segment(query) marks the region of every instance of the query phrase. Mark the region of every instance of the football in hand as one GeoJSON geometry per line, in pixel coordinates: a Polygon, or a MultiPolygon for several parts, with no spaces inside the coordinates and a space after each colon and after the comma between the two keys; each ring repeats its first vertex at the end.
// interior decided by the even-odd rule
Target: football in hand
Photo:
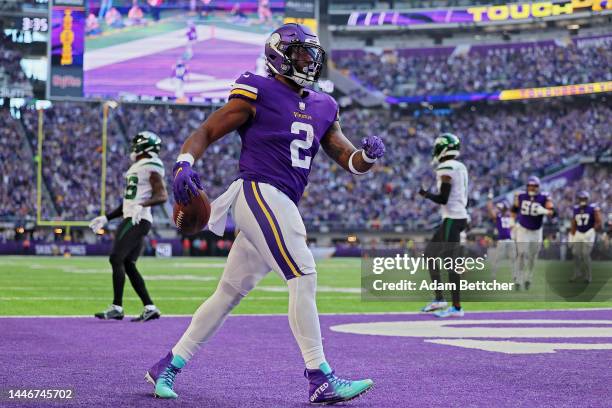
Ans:
{"type": "Polygon", "coordinates": [[[175,224],[180,232],[186,235],[194,235],[204,229],[208,222],[211,210],[209,199],[203,190],[198,190],[199,192],[198,196],[192,198],[192,200],[186,205],[175,202],[173,210],[173,219],[175,224]]]}

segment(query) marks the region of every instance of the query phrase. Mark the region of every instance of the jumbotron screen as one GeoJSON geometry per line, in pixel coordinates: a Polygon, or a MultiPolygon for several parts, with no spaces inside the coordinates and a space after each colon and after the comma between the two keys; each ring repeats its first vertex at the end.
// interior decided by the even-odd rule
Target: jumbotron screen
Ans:
{"type": "Polygon", "coordinates": [[[225,98],[233,81],[244,71],[262,72],[265,68],[262,55],[265,38],[284,21],[284,1],[260,0],[151,0],[135,3],[130,0],[114,0],[110,8],[107,2],[95,0],[72,0],[55,0],[52,11],[52,67],[50,97],[65,96],[92,98],[116,98],[125,100],[152,99],[175,100],[181,102],[201,102],[225,98]]]}

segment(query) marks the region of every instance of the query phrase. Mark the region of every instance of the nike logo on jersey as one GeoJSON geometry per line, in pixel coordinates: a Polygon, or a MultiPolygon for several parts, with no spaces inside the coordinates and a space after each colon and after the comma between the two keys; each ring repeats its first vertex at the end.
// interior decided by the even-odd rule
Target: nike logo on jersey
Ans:
{"type": "Polygon", "coordinates": [[[247,78],[250,77],[250,74],[243,74],[243,77],[247,78]]]}

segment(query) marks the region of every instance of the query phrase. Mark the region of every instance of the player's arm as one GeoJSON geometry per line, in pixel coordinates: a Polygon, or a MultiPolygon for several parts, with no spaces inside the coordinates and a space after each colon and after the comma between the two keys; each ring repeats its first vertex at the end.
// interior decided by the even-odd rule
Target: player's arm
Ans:
{"type": "Polygon", "coordinates": [[[512,214],[517,215],[519,211],[519,194],[517,191],[514,196],[513,207],[512,205],[511,212],[512,214]]]}
{"type": "Polygon", "coordinates": [[[597,231],[601,229],[603,224],[600,209],[598,208],[597,207],[594,211],[594,229],[597,231]]]}
{"type": "Polygon", "coordinates": [[[439,177],[441,181],[439,194],[435,194],[425,190],[422,187],[419,191],[419,194],[424,197],[438,204],[445,205],[447,204],[451,192],[452,186],[451,182],[452,180],[451,176],[447,175],[443,175],[439,177]]]}
{"type": "Polygon", "coordinates": [[[106,219],[109,221],[113,219],[118,218],[123,216],[123,202],[121,202],[118,207],[117,207],[112,211],[106,214],[106,219]]]}
{"type": "Polygon", "coordinates": [[[491,199],[489,199],[487,203],[487,207],[488,213],[491,219],[495,221],[497,216],[497,214],[495,208],[491,199]]]}
{"type": "Polygon", "coordinates": [[[556,214],[552,200],[549,198],[547,198],[544,206],[547,211],[548,209],[548,213],[546,215],[550,217],[554,217],[556,214]]]}
{"type": "Polygon", "coordinates": [[[160,173],[156,172],[152,172],[149,178],[150,183],[152,188],[152,197],[139,205],[144,207],[148,207],[162,204],[166,202],[168,198],[168,196],[164,182],[162,177],[160,173]]]}
{"type": "Polygon", "coordinates": [[[199,159],[210,145],[227,134],[239,128],[255,115],[255,107],[247,101],[239,98],[233,98],[224,106],[210,115],[204,123],[189,136],[182,146],[181,152],[173,169],[173,192],[176,201],[183,204],[188,204],[192,197],[198,195],[197,190],[203,188],[198,175],[192,168],[195,160],[199,159]]]}
{"type": "Polygon", "coordinates": [[[234,98],[221,108],[211,114],[201,126],[192,133],[184,143],[181,150],[181,155],[188,154],[192,156],[194,160],[198,160],[210,145],[227,134],[237,129],[244,124],[255,115],[255,107],[250,103],[242,99],[234,98]]]}
{"type": "Polygon", "coordinates": [[[572,235],[572,236],[576,233],[577,229],[577,224],[575,218],[572,218],[570,230],[570,235],[572,235]]]}
{"type": "Polygon", "coordinates": [[[321,145],[326,154],[343,168],[348,171],[354,174],[363,174],[369,171],[378,158],[382,157],[385,151],[384,144],[380,138],[376,136],[370,136],[362,140],[362,149],[357,149],[343,133],[338,121],[335,120],[321,140],[321,145]]]}
{"type": "Polygon", "coordinates": [[[90,229],[95,233],[99,231],[111,220],[123,216],[123,203],[121,202],[118,207],[113,210],[105,215],[101,215],[92,219],[89,224],[90,229]]]}

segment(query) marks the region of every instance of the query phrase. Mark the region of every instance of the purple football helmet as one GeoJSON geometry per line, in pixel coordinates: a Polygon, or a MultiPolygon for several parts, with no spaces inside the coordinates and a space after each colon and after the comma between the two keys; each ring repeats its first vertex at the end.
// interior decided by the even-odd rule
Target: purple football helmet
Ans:
{"type": "Polygon", "coordinates": [[[536,176],[531,176],[528,178],[527,185],[527,190],[528,194],[534,196],[538,193],[540,185],[540,179],[536,176]]]}
{"type": "Polygon", "coordinates": [[[508,202],[504,200],[499,202],[496,205],[497,209],[501,212],[505,212],[509,207],[508,202]]]}
{"type": "Polygon", "coordinates": [[[590,197],[589,193],[585,190],[583,190],[579,192],[577,196],[577,201],[578,201],[580,205],[585,206],[587,205],[590,198],[590,197]]]}
{"type": "Polygon", "coordinates": [[[319,78],[325,59],[325,52],[319,43],[317,35],[313,33],[311,29],[304,25],[293,23],[289,23],[283,25],[272,33],[266,42],[265,47],[266,64],[271,74],[278,74],[290,79],[300,86],[312,86],[319,78]]]}

